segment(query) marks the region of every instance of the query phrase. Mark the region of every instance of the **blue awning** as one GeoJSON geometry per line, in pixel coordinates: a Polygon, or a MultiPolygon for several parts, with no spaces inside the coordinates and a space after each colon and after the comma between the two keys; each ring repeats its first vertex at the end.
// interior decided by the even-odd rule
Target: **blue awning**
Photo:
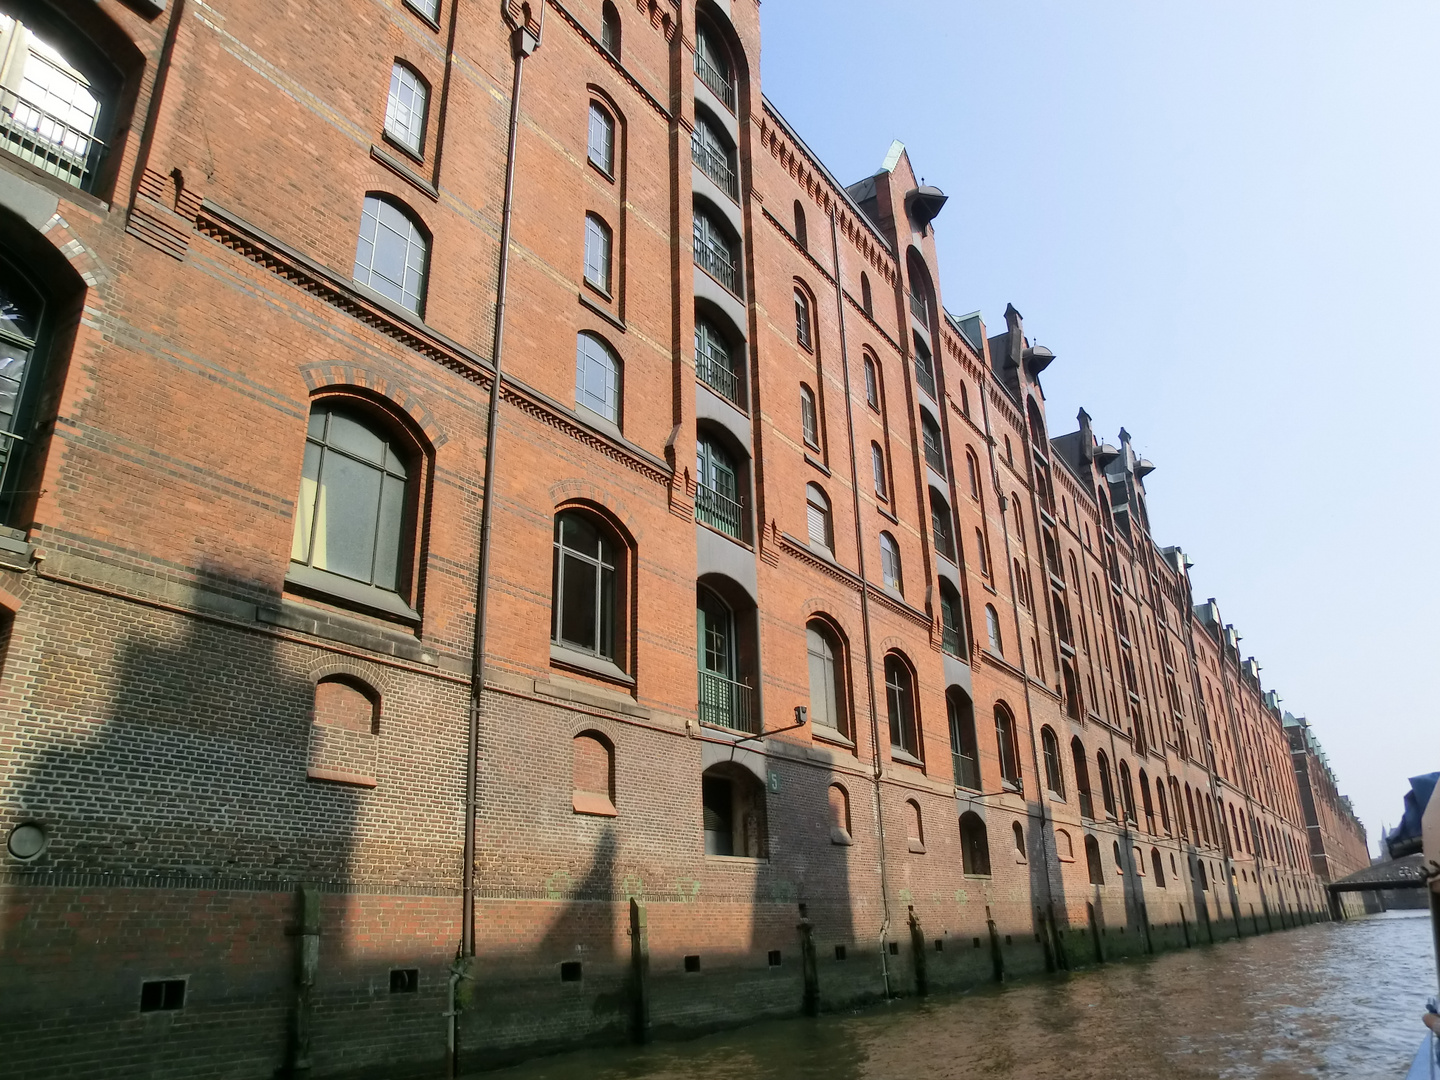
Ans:
{"type": "Polygon", "coordinates": [[[1400,825],[1387,836],[1387,846],[1392,858],[1397,858],[1420,851],[1422,847],[1422,819],[1427,805],[1440,778],[1440,771],[1410,778],[1411,790],[1404,796],[1404,812],[1400,825]]]}

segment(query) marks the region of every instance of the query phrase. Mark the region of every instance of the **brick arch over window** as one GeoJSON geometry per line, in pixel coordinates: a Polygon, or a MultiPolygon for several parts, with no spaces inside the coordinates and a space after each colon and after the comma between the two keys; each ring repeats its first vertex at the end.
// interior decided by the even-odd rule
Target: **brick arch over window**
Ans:
{"type": "Polygon", "coordinates": [[[615,754],[613,742],[603,733],[592,729],[580,732],[572,738],[573,811],[578,814],[610,817],[617,816],[615,801],[615,754]]]}
{"type": "Polygon", "coordinates": [[[376,766],[382,719],[380,694],[375,687],[349,671],[321,676],[316,683],[310,717],[306,775],[310,780],[364,788],[376,788],[376,766]]]}
{"type": "Polygon", "coordinates": [[[448,442],[448,434],[431,413],[424,400],[416,395],[408,385],[372,368],[343,361],[334,361],[304,365],[298,369],[311,396],[360,390],[383,402],[390,410],[403,414],[433,450],[448,442]]]}
{"type": "Polygon", "coordinates": [[[324,677],[316,683],[312,720],[318,726],[379,734],[380,722],[380,694],[372,687],[347,673],[324,677]]]}

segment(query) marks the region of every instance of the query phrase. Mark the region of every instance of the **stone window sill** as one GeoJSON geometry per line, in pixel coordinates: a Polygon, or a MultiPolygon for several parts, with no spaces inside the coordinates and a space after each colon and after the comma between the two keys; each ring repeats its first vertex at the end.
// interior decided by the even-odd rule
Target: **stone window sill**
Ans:
{"type": "Polygon", "coordinates": [[[375,788],[379,785],[375,778],[359,774],[336,770],[317,768],[311,768],[306,772],[309,779],[350,786],[366,788],[375,788]]]}
{"type": "Polygon", "coordinates": [[[592,675],[606,681],[632,687],[635,685],[635,680],[614,663],[606,659],[552,643],[550,647],[550,657],[552,665],[592,675]]]}
{"type": "Polygon", "coordinates": [[[618,812],[609,797],[603,794],[574,791],[572,801],[573,809],[576,814],[593,816],[612,817],[618,817],[618,812]]]}
{"type": "Polygon", "coordinates": [[[890,750],[890,754],[892,761],[896,761],[919,768],[923,768],[924,763],[920,759],[897,747],[892,746],[890,750]]]}
{"type": "Polygon", "coordinates": [[[835,729],[812,723],[812,737],[820,741],[835,744],[853,750],[855,747],[855,743],[835,729]]]}
{"type": "Polygon", "coordinates": [[[291,563],[285,577],[285,584],[306,592],[312,592],[343,605],[398,618],[413,625],[421,621],[420,614],[395,592],[369,585],[323,570],[297,563],[291,563]]]}
{"type": "Polygon", "coordinates": [[[830,836],[832,844],[843,846],[851,846],[855,843],[850,833],[843,829],[837,826],[830,829],[830,836]]]}

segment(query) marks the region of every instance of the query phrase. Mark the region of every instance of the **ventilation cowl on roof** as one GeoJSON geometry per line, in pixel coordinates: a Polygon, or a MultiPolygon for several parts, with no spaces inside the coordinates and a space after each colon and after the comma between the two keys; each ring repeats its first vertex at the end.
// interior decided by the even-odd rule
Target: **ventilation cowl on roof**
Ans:
{"type": "Polygon", "coordinates": [[[907,211],[917,226],[923,231],[940,212],[949,198],[939,188],[931,185],[923,185],[907,194],[906,199],[907,211]]]}

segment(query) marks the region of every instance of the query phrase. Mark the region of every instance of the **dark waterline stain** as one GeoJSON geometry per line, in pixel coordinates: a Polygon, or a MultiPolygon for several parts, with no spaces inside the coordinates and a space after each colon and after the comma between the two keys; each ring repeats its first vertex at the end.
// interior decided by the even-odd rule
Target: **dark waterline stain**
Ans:
{"type": "Polygon", "coordinates": [[[1425,912],[1396,912],[1344,924],[1325,924],[988,990],[898,1002],[857,1013],[768,1022],[680,1043],[585,1051],[538,1060],[488,1075],[503,1080],[943,1080],[980,1077],[1002,1080],[1150,1080],[1154,1078],[1248,1080],[1319,1077],[1353,1080],[1399,1080],[1425,1033],[1418,1019],[1437,983],[1428,916],[1425,912]]]}

